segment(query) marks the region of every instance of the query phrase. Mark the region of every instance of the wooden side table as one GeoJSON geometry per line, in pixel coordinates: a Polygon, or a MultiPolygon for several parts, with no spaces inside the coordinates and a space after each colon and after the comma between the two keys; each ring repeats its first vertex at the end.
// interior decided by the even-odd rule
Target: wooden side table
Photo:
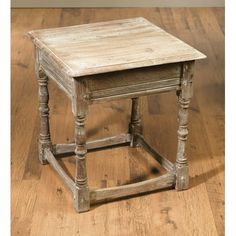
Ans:
{"type": "Polygon", "coordinates": [[[188,132],[187,126],[188,120],[188,109],[193,90],[193,66],[195,60],[205,58],[203,54],[141,17],[130,19],[119,20],[74,26],[32,31],[28,33],[35,45],[36,51],[36,71],[39,87],[39,108],[40,120],[39,149],[39,159],[42,164],[49,163],[62,178],[73,194],[75,208],[79,212],[88,211],[91,204],[173,186],[178,190],[188,189],[189,178],[188,173],[188,164],[185,152],[185,148],[188,132]],[[166,169],[167,173],[157,178],[127,185],[94,190],[90,189],[87,183],[86,162],[86,152],[96,148],[102,148],[119,144],[126,144],[132,147],[141,146],[153,155],[157,156],[156,152],[146,143],[142,135],[139,108],[139,96],[174,90],[177,92],[179,109],[178,145],[176,163],[172,163],[168,160],[162,157],[157,158],[161,165],[166,169]],[[132,110],[128,133],[86,143],[85,121],[89,105],[93,103],[115,100],[124,98],[132,98],[132,110]],[[49,124],[49,110],[48,103],[49,97],[47,84],[50,77],[71,99],[73,112],[75,120],[75,144],[52,144],[50,137],[49,124]],[[74,181],[66,174],[57,161],[56,154],[75,152],[76,173],[74,181]]]}

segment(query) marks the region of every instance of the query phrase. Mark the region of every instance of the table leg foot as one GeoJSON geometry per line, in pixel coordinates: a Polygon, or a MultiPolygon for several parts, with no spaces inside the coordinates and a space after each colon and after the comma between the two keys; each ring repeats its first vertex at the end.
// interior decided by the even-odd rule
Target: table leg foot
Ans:
{"type": "Polygon", "coordinates": [[[89,189],[87,186],[86,188],[80,189],[81,188],[76,188],[76,190],[74,192],[74,206],[77,212],[81,213],[84,212],[89,211],[90,207],[90,200],[89,193],[89,189]]]}
{"type": "Polygon", "coordinates": [[[189,179],[188,166],[178,166],[177,164],[176,169],[176,182],[175,189],[179,191],[183,190],[188,189],[189,183],[189,179]]]}

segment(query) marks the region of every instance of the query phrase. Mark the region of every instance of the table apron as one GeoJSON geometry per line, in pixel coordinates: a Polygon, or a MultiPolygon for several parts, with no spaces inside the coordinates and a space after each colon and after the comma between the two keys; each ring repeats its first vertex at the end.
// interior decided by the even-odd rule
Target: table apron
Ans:
{"type": "Polygon", "coordinates": [[[101,90],[90,92],[84,96],[87,100],[94,102],[101,102],[107,100],[113,100],[125,98],[130,98],[139,96],[143,96],[147,95],[152,94],[174,90],[178,90],[180,87],[180,78],[174,78],[172,79],[150,82],[134,85],[119,87],[109,89],[101,90]]]}

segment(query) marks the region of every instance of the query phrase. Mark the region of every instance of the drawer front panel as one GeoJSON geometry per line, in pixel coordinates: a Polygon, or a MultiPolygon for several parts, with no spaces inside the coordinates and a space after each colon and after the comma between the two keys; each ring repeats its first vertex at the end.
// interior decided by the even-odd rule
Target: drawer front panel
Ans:
{"type": "Polygon", "coordinates": [[[114,97],[130,97],[140,95],[145,95],[150,93],[154,93],[160,91],[165,91],[178,88],[180,83],[181,71],[181,64],[180,63],[176,64],[173,64],[151,67],[140,68],[131,70],[124,71],[120,71],[109,73],[103,74],[99,74],[83,78],[87,88],[88,96],[90,100],[101,100],[110,98],[114,97]]]}

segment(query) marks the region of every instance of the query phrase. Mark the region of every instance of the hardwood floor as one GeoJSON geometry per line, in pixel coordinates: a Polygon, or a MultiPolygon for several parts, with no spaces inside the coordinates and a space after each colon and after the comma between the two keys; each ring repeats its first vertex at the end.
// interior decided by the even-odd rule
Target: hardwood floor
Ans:
{"type": "MultiPolygon", "coordinates": [[[[12,9],[12,76],[11,91],[12,97],[11,104],[12,122],[11,203],[12,235],[50,236],[65,235],[110,235],[128,236],[141,235],[205,235],[224,235],[224,8],[134,8],[94,9],[12,9]],[[60,179],[49,165],[41,166],[37,158],[37,148],[38,118],[37,85],[34,72],[34,55],[33,44],[23,35],[30,30],[43,28],[64,26],[108,20],[133,17],[144,17],[203,52],[209,58],[197,62],[195,68],[195,88],[190,108],[189,138],[187,147],[190,169],[190,190],[180,192],[173,190],[163,191],[95,206],[87,213],[77,214],[73,208],[71,195],[60,179]]],[[[119,185],[151,178],[160,174],[162,170],[154,160],[144,151],[125,147],[89,153],[87,160],[89,184],[93,187],[102,187],[119,185]]],[[[149,142],[163,155],[173,161],[175,160],[177,141],[177,100],[174,93],[166,93],[142,98],[142,118],[144,129],[144,134],[149,142]]],[[[130,114],[130,100],[124,100],[91,106],[86,124],[90,140],[127,131],[130,114]]],[[[69,100],[53,83],[49,83],[50,99],[50,116],[52,140],[56,143],[72,142],[74,135],[73,117],[69,100]]],[[[70,174],[74,176],[74,163],[73,156],[60,161],[70,174]]]]}

